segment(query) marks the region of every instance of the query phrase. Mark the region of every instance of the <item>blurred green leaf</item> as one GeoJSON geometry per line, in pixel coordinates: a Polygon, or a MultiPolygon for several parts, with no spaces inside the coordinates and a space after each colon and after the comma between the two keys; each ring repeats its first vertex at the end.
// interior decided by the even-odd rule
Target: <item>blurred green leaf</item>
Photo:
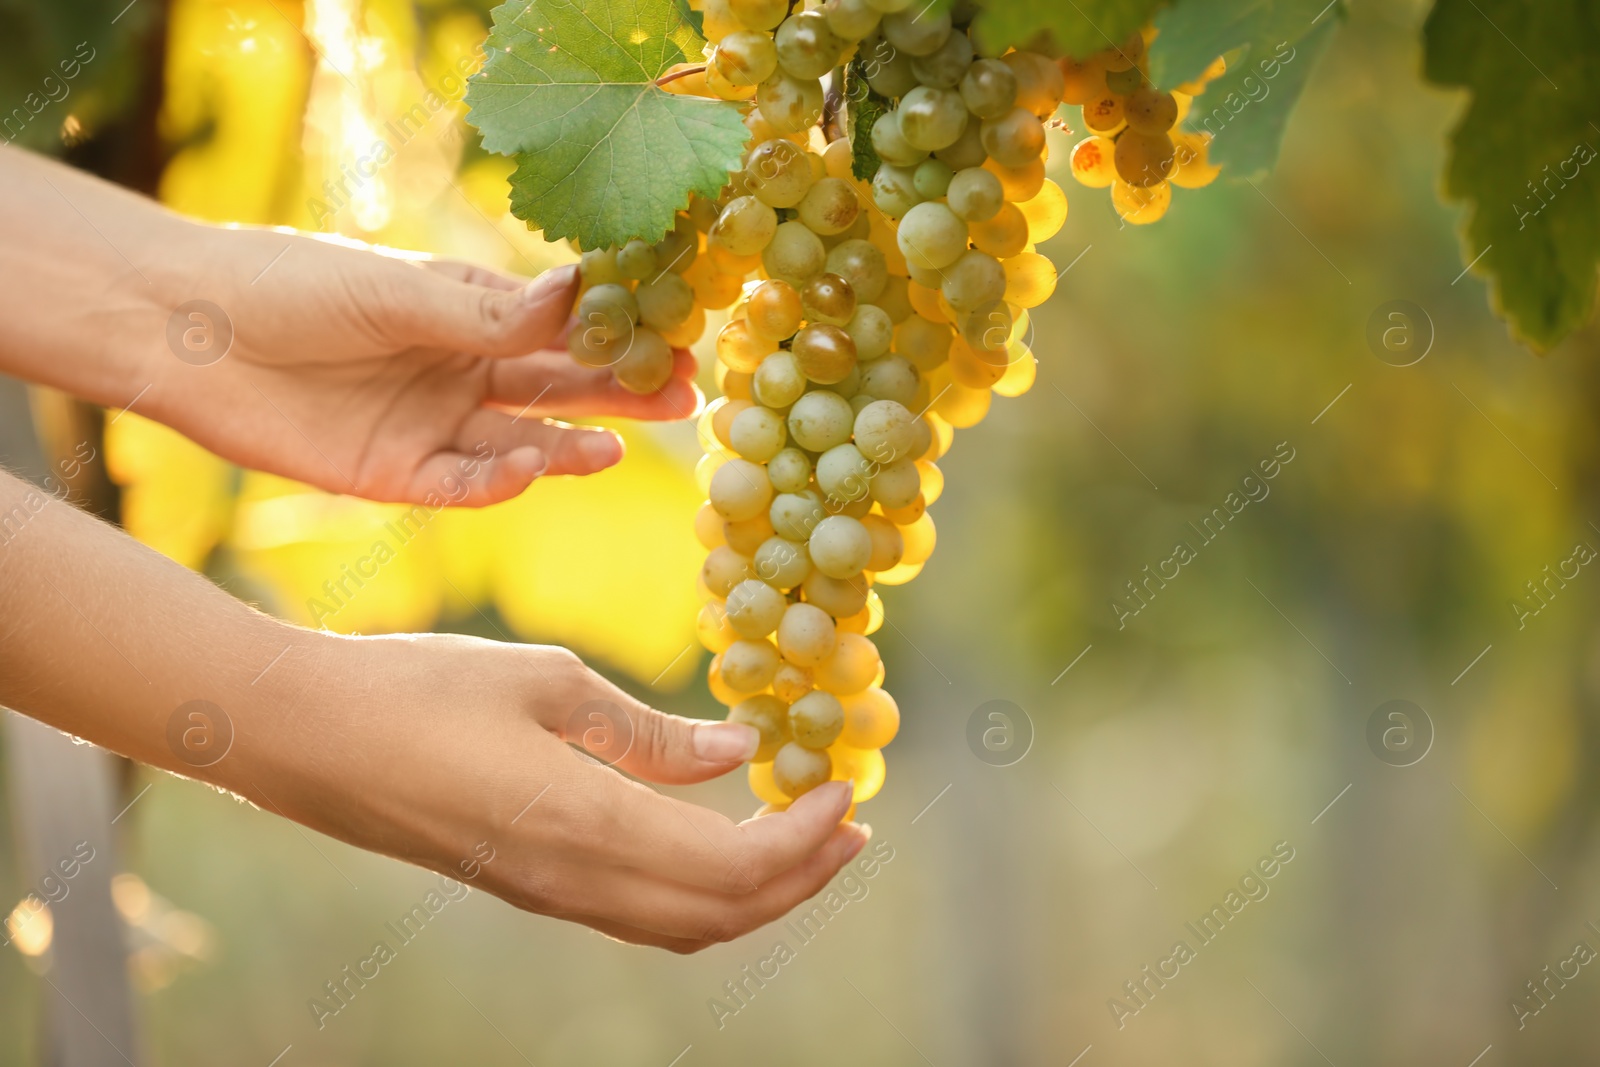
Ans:
{"type": "Polygon", "coordinates": [[[1214,134],[1209,157],[1235,177],[1247,177],[1269,169],[1276,163],[1289,114],[1302,92],[1317,57],[1327,45],[1344,10],[1337,0],[1185,0],[1157,16],[1155,23],[1159,33],[1150,50],[1150,76],[1153,84],[1170,87],[1197,78],[1219,56],[1228,56],[1228,71],[1208,84],[1205,93],[1198,97],[1185,125],[1214,134]]]}
{"type": "Polygon", "coordinates": [[[575,237],[585,249],[620,244],[632,238],[659,240],[695,191],[714,199],[739,161],[747,132],[736,104],[667,93],[652,83],[674,64],[703,60],[700,41],[676,0],[525,0],[496,7],[483,71],[474,78],[468,94],[469,120],[481,130],[486,150],[515,156],[518,166],[511,180],[511,211],[551,239],[575,237]]]}
{"type": "Polygon", "coordinates": [[[974,18],[973,29],[982,42],[991,46],[1015,45],[1019,47],[1044,40],[1066,54],[1081,58],[1121,42],[1148,22],[1151,16],[1167,0],[990,0],[974,18]]]}
{"type": "Polygon", "coordinates": [[[1592,167],[1600,140],[1595,103],[1600,97],[1600,12],[1591,0],[1439,0],[1424,27],[1425,75],[1434,83],[1471,89],[1471,102],[1451,138],[1445,181],[1445,195],[1471,204],[1466,231],[1466,255],[1476,270],[1491,277],[1493,303],[1517,338],[1536,350],[1546,350],[1583,324],[1593,310],[1600,245],[1600,188],[1592,167]]]}
{"type": "Polygon", "coordinates": [[[76,115],[86,134],[91,134],[101,125],[114,119],[133,98],[138,42],[154,11],[128,7],[127,0],[78,0],[74,2],[20,4],[0,0],[0,143],[16,143],[39,151],[58,152],[63,148],[61,129],[67,115],[76,115]]]}
{"type": "Polygon", "coordinates": [[[852,173],[858,180],[869,181],[876,172],[881,162],[871,140],[871,130],[876,121],[888,110],[888,102],[870,88],[858,65],[853,63],[846,70],[844,91],[847,102],[848,128],[851,139],[852,157],[852,173]]]}

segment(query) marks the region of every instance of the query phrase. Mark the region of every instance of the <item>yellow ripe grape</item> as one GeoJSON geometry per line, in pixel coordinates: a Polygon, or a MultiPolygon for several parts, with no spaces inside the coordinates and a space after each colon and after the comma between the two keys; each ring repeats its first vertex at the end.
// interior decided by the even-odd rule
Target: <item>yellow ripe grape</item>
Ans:
{"type": "MultiPolygon", "coordinates": [[[[996,360],[986,359],[978,354],[962,338],[958,337],[952,342],[949,359],[949,365],[953,381],[968,388],[987,389],[995,385],[1004,374],[1005,364],[996,360]]],[[[930,497],[927,502],[931,504],[934,500],[930,497]]],[[[917,466],[923,467],[920,461],[917,466]]]]}
{"type": "Polygon", "coordinates": [[[695,5],[703,14],[703,32],[708,42],[714,43],[732,33],[745,28],[733,11],[729,0],[707,0],[702,4],[695,5]]]}
{"type": "Polygon", "coordinates": [[[926,512],[926,504],[925,499],[920,492],[912,503],[900,508],[880,508],[883,516],[899,527],[908,525],[920,518],[926,512]]]}
{"type": "Polygon", "coordinates": [[[938,301],[940,294],[939,290],[923,286],[913,280],[907,283],[907,297],[915,313],[925,319],[937,321],[943,317],[938,301]]]}
{"type": "Polygon", "coordinates": [[[816,687],[841,698],[864,691],[872,682],[881,666],[881,659],[874,643],[863,635],[847,631],[838,635],[833,653],[812,669],[816,687]]]}
{"type": "Polygon", "coordinates": [[[683,275],[693,290],[698,304],[705,308],[722,309],[729,307],[740,295],[741,283],[739,278],[722,270],[713,262],[714,254],[697,258],[683,275]]]}
{"type": "Polygon", "coordinates": [[[703,646],[713,653],[723,653],[739,636],[729,623],[723,601],[714,599],[702,605],[696,621],[696,630],[697,636],[703,646]]]}
{"type": "Polygon", "coordinates": [[[972,246],[1001,260],[1020,252],[1028,242],[1028,224],[1026,218],[1015,204],[1008,202],[1002,206],[999,212],[991,219],[970,224],[970,234],[972,246]]]}
{"type": "Polygon", "coordinates": [[[714,64],[708,62],[705,73],[706,84],[712,95],[719,99],[729,101],[741,101],[753,99],[758,89],[755,84],[745,85],[736,85],[723,76],[714,64]]]}
{"type": "Polygon", "coordinates": [[[993,387],[993,392],[1001,396],[1011,398],[1021,396],[1033,386],[1037,373],[1037,361],[1025,343],[1016,340],[1011,346],[1019,352],[1008,364],[1000,380],[993,387]]]}
{"type": "Polygon", "coordinates": [[[804,317],[800,294],[788,282],[774,279],[760,282],[751,288],[746,299],[746,315],[750,327],[758,336],[776,341],[789,337],[798,330],[804,317]]]}
{"type": "Polygon", "coordinates": [[[710,266],[726,274],[735,276],[734,280],[742,287],[744,279],[752,272],[761,266],[761,256],[759,251],[748,255],[739,255],[730,251],[720,243],[711,243],[708,239],[707,248],[707,256],[711,261],[710,266]]]}
{"type": "Polygon", "coordinates": [[[1057,281],[1057,273],[1051,261],[1046,257],[1037,253],[1023,252],[1002,262],[1006,278],[1005,301],[1026,308],[1038,307],[1053,294],[1057,281]]]}
{"type": "Polygon", "coordinates": [[[906,548],[902,563],[917,564],[925,563],[932,556],[936,543],[936,531],[931,514],[924,513],[916,522],[901,528],[906,548]]]}
{"type": "Polygon", "coordinates": [[[1047,180],[1033,198],[1018,203],[1017,206],[1027,221],[1028,231],[1031,242],[1036,244],[1048,240],[1060,231],[1068,215],[1068,201],[1065,193],[1057,183],[1047,180]]]}
{"type": "Polygon", "coordinates": [[[709,503],[705,501],[696,513],[694,524],[697,540],[709,551],[727,543],[724,533],[724,521],[709,503]]]}
{"type": "Polygon", "coordinates": [[[937,320],[926,318],[921,315],[913,315],[894,330],[894,350],[925,374],[944,363],[948,356],[954,333],[940,314],[937,320]]]}
{"type": "Polygon", "coordinates": [[[826,175],[845,181],[853,182],[853,153],[850,139],[842,137],[828,144],[821,157],[826,175]]]}
{"type": "Polygon", "coordinates": [[[881,790],[886,776],[886,763],[881,751],[857,749],[836,741],[826,750],[832,761],[831,781],[854,781],[853,801],[859,803],[869,800],[881,790]]]}
{"type": "Polygon", "coordinates": [[[1082,117],[1084,125],[1090,132],[1104,136],[1112,136],[1123,128],[1125,124],[1123,113],[1123,97],[1109,92],[1082,106],[1082,117]]]}
{"type": "Polygon", "coordinates": [[[672,348],[688,348],[703,336],[706,326],[705,309],[697,302],[689,316],[683,323],[660,331],[660,335],[672,348]]]}
{"type": "Polygon", "coordinates": [[[735,522],[724,520],[724,529],[725,543],[740,555],[752,557],[762,544],[775,534],[769,515],[765,510],[751,518],[735,522]]]}
{"type": "Polygon", "coordinates": [[[859,750],[878,750],[890,743],[898,733],[901,712],[892,696],[880,688],[872,687],[841,700],[844,709],[845,723],[837,744],[859,750]]]}
{"type": "Polygon", "coordinates": [[[1202,132],[1179,132],[1173,136],[1175,151],[1175,165],[1169,179],[1172,184],[1185,189],[1201,188],[1213,182],[1220,172],[1220,166],[1211,164],[1209,160],[1210,133],[1202,132]]]}
{"type": "Polygon", "coordinates": [[[952,324],[959,322],[960,314],[948,301],[941,290],[938,297],[937,303],[940,314],[940,320],[952,324]]]}
{"type": "MultiPolygon", "coordinates": [[[[903,276],[908,274],[908,265],[904,256],[899,247],[895,228],[884,219],[881,212],[874,210],[869,213],[869,226],[868,241],[885,255],[886,268],[889,274],[903,276]]],[[[870,189],[862,194],[863,203],[873,204],[870,189]]]]}
{"type": "MultiPolygon", "coordinates": [[[[885,618],[885,609],[881,598],[875,590],[870,590],[868,595],[866,609],[868,613],[868,622],[863,635],[870,636],[881,628],[885,618]]],[[[883,670],[880,666],[880,682],[883,670]]]]}
{"type": "Polygon", "coordinates": [[[751,390],[752,374],[733,371],[718,360],[713,367],[713,377],[719,390],[729,399],[752,400],[751,390]]]}
{"type": "Polygon", "coordinates": [[[1166,213],[1171,201],[1171,184],[1164,181],[1152,186],[1142,187],[1131,186],[1119,180],[1112,187],[1112,199],[1113,205],[1123,220],[1134,225],[1144,225],[1157,221],[1166,213]]]}
{"type": "Polygon", "coordinates": [[[1115,142],[1107,137],[1095,135],[1083,139],[1074,146],[1070,160],[1072,176],[1082,185],[1092,188],[1107,188],[1117,178],[1114,161],[1115,142]]]}
{"type": "Polygon", "coordinates": [[[1164,133],[1173,127],[1177,119],[1178,103],[1173,95],[1148,86],[1143,86],[1127,96],[1124,103],[1124,117],[1132,131],[1147,133],[1164,133]]]}
{"type": "Polygon", "coordinates": [[[747,320],[735,319],[725,324],[719,332],[716,341],[717,358],[731,369],[742,373],[753,374],[765,356],[777,350],[777,342],[761,335],[751,328],[747,320]]]}
{"type": "Polygon", "coordinates": [[[1014,203],[1030,199],[1039,192],[1045,180],[1045,166],[1042,158],[1034,159],[1019,167],[1007,167],[990,158],[983,163],[983,168],[996,176],[1000,183],[1005,199],[1014,203]]]}
{"type": "Polygon", "coordinates": [[[925,564],[910,564],[902,562],[889,570],[876,574],[876,581],[880,584],[888,586],[896,586],[906,584],[919,575],[925,564]]]}
{"type": "Polygon", "coordinates": [[[933,403],[933,409],[956,428],[963,429],[973,427],[984,418],[990,406],[991,394],[988,388],[973,389],[952,381],[949,387],[933,403]]]}
{"type": "Polygon", "coordinates": [[[768,804],[786,808],[791,799],[778,787],[773,776],[772,761],[749,764],[747,773],[750,789],[759,798],[768,804]]]}
{"type": "Polygon", "coordinates": [[[720,405],[712,416],[710,424],[715,439],[731,452],[731,426],[736,417],[752,407],[753,403],[748,400],[727,400],[724,404],[720,405]]]}
{"type": "Polygon", "coordinates": [[[812,674],[810,670],[785,661],[781,663],[774,677],[772,688],[775,695],[786,704],[792,704],[814,688],[812,674]]]}
{"type": "Polygon", "coordinates": [[[728,685],[723,679],[721,673],[721,661],[724,653],[716,653],[707,672],[708,688],[714,699],[725,706],[730,707],[748,698],[751,694],[739,691],[728,685]]]}
{"type": "Polygon", "coordinates": [[[1072,105],[1083,105],[1107,93],[1104,64],[1097,55],[1080,63],[1068,57],[1063,57],[1057,61],[1064,78],[1062,103],[1072,105]]]}
{"type": "Polygon", "coordinates": [[[1118,174],[1127,184],[1145,187],[1164,181],[1172,169],[1175,155],[1173,140],[1165,133],[1144,133],[1129,129],[1117,138],[1114,161],[1118,174]]]}
{"type": "Polygon", "coordinates": [[[935,443],[935,447],[930,455],[922,458],[941,459],[949,450],[953,443],[954,428],[943,416],[936,412],[927,412],[923,416],[932,430],[935,443]]]}
{"type": "Polygon", "coordinates": [[[942,494],[945,483],[945,479],[939,467],[931,461],[917,461],[916,465],[921,475],[922,492],[926,505],[930,506],[936,502],[942,494]]]}
{"type": "Polygon", "coordinates": [[[718,469],[732,458],[729,454],[722,454],[706,453],[697,462],[694,472],[697,485],[702,494],[708,494],[712,478],[718,469]]]}

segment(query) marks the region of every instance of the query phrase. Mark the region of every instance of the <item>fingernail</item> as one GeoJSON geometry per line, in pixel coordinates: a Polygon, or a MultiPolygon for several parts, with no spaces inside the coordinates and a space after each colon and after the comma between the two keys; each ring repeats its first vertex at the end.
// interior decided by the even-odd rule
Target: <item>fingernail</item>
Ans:
{"type": "Polygon", "coordinates": [[[860,853],[871,837],[871,829],[869,825],[858,825],[857,828],[859,832],[852,837],[851,843],[846,846],[843,862],[848,862],[860,853]]]}
{"type": "Polygon", "coordinates": [[[694,727],[692,744],[695,755],[701,760],[718,763],[745,761],[754,756],[760,743],[760,735],[756,729],[743,723],[719,722],[700,724],[694,727]]]}
{"type": "Polygon", "coordinates": [[[527,285],[522,292],[524,303],[538,303],[547,298],[553,293],[566,289],[576,280],[579,267],[575,264],[567,264],[546,271],[527,285]]]}
{"type": "Polygon", "coordinates": [[[600,465],[611,465],[621,460],[623,451],[620,439],[616,435],[609,432],[585,432],[580,435],[577,443],[580,454],[589,462],[600,465]]]}

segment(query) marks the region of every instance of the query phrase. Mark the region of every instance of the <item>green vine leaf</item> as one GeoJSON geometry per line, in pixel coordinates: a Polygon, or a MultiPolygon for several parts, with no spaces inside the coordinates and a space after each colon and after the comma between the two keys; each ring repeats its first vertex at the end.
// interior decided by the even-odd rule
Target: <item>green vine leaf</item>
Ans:
{"type": "Polygon", "coordinates": [[[1446,196],[1469,203],[1464,257],[1491,280],[1491,301],[1517,338],[1537,351],[1547,350],[1586,322],[1594,308],[1600,250],[1600,164],[1595,163],[1600,134],[1594,103],[1600,96],[1600,23],[1589,0],[1438,0],[1423,29],[1425,76],[1436,84],[1468,88],[1472,99],[1451,137],[1444,184],[1446,196]]]}
{"type": "Polygon", "coordinates": [[[1014,46],[1018,47],[1035,46],[1081,58],[1121,42],[1144,25],[1167,0],[993,0],[988,0],[974,19],[973,31],[984,44],[993,47],[1014,46]]]}
{"type": "Polygon", "coordinates": [[[674,213],[686,206],[693,192],[715,199],[739,161],[747,133],[738,104],[667,93],[653,82],[676,63],[702,61],[701,43],[679,0],[513,0],[494,9],[486,63],[468,89],[469,121],[481,131],[485,150],[514,156],[518,165],[511,179],[511,211],[551,239],[575,238],[584,249],[619,245],[634,237],[655,242],[672,226],[674,213]]]}
{"type": "Polygon", "coordinates": [[[852,173],[859,180],[868,181],[876,174],[881,161],[871,141],[871,130],[874,124],[889,108],[888,101],[871,89],[857,64],[853,63],[847,68],[844,83],[844,93],[847,103],[847,125],[852,151],[852,173]]]}
{"type": "Polygon", "coordinates": [[[1219,56],[1228,56],[1228,70],[1197,97],[1185,126],[1213,134],[1210,159],[1235,177],[1248,177],[1271,169],[1276,163],[1290,112],[1298,101],[1317,58],[1327,46],[1344,14],[1341,0],[1184,0],[1156,17],[1157,37],[1150,50],[1150,77],[1154,84],[1171,87],[1196,78],[1219,56]]]}

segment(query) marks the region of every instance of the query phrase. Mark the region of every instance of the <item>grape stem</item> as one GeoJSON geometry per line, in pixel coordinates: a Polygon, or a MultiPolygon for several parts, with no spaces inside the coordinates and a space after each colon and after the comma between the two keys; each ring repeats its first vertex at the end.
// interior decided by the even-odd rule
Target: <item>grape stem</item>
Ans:
{"type": "Polygon", "coordinates": [[[669,73],[657,79],[654,84],[658,87],[687,76],[703,72],[707,69],[707,64],[700,64],[669,73]]]}

